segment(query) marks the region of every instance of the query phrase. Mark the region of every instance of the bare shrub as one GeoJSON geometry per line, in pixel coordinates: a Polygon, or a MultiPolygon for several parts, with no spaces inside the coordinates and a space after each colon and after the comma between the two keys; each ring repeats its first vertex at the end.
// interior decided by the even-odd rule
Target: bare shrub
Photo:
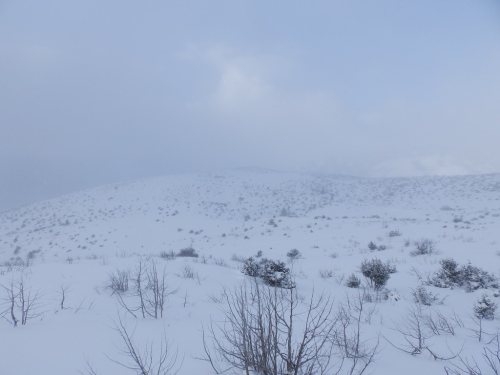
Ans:
{"type": "Polygon", "coordinates": [[[169,250],[171,251],[164,251],[160,252],[160,258],[167,260],[174,260],[176,257],[177,256],[173,250],[169,250]]]}
{"type": "Polygon", "coordinates": [[[440,301],[437,295],[433,294],[433,293],[426,290],[424,286],[420,286],[415,289],[412,289],[412,294],[414,302],[417,303],[427,306],[433,305],[432,304],[440,301]]]}
{"type": "Polygon", "coordinates": [[[232,254],[231,259],[233,261],[240,262],[238,263],[243,263],[248,259],[243,256],[238,255],[236,254],[232,254]]]}
{"type": "Polygon", "coordinates": [[[329,278],[333,278],[335,276],[335,272],[333,270],[329,269],[320,269],[319,272],[319,276],[323,279],[325,280],[329,278]]]}
{"type": "Polygon", "coordinates": [[[435,335],[455,335],[455,326],[453,323],[451,318],[447,318],[444,314],[437,310],[432,310],[431,312],[423,316],[423,322],[426,328],[430,331],[435,335]]]}
{"type": "Polygon", "coordinates": [[[407,308],[405,316],[402,323],[393,322],[395,330],[404,338],[404,344],[395,344],[386,338],[390,345],[397,349],[412,355],[419,355],[425,352],[431,355],[434,360],[450,360],[455,358],[460,354],[460,350],[457,353],[451,352],[446,356],[438,353],[432,348],[433,343],[429,339],[436,335],[430,330],[426,324],[426,319],[422,312],[419,304],[415,304],[407,308]]]}
{"type": "Polygon", "coordinates": [[[216,258],[215,257],[213,261],[215,265],[223,267],[229,267],[229,266],[225,260],[226,259],[220,258],[218,259],[216,258]]]}
{"type": "MultiPolygon", "coordinates": [[[[113,328],[120,339],[120,343],[117,347],[123,359],[113,359],[106,355],[109,360],[133,372],[138,375],[174,375],[178,373],[183,363],[177,365],[178,357],[178,350],[174,349],[172,343],[168,340],[165,331],[158,346],[153,342],[147,342],[141,346],[135,341],[133,337],[135,329],[131,332],[119,317],[113,328]]],[[[96,371],[87,358],[86,363],[87,367],[86,372],[89,375],[97,375],[96,371]]]]}
{"type": "Polygon", "coordinates": [[[138,313],[143,319],[147,316],[157,319],[163,317],[166,302],[169,296],[177,293],[178,288],[173,288],[168,284],[166,276],[167,276],[165,268],[160,272],[157,268],[156,262],[152,258],[145,262],[141,259],[134,270],[131,274],[130,278],[133,284],[133,289],[131,294],[132,302],[127,301],[121,292],[116,294],[120,306],[136,318],[138,313]]]}
{"type": "Polygon", "coordinates": [[[414,250],[410,251],[410,255],[413,256],[425,255],[436,254],[437,252],[434,241],[429,239],[420,239],[422,240],[415,241],[414,244],[414,250]]]}
{"type": "Polygon", "coordinates": [[[12,280],[7,286],[1,285],[7,295],[2,298],[3,302],[2,304],[6,308],[2,311],[0,311],[0,316],[4,318],[8,321],[15,327],[20,323],[25,326],[29,320],[43,316],[46,311],[42,310],[43,306],[41,302],[43,295],[39,290],[33,291],[32,287],[27,287],[23,272],[17,281],[12,280]]]}
{"type": "Polygon", "coordinates": [[[481,367],[474,358],[470,359],[459,357],[459,363],[452,363],[452,367],[445,367],[445,371],[447,375],[485,375],[489,374],[500,375],[500,333],[498,332],[488,345],[493,345],[483,348],[481,367]],[[483,372],[482,368],[486,368],[490,368],[488,372],[483,372]]]}
{"type": "Polygon", "coordinates": [[[351,352],[348,359],[342,352],[335,356],[339,348],[338,343],[335,339],[338,319],[333,309],[333,302],[328,296],[323,294],[317,297],[313,294],[306,304],[299,303],[300,299],[295,289],[280,289],[261,285],[256,278],[248,284],[244,284],[225,294],[224,323],[217,324],[212,322],[208,328],[202,328],[205,356],[201,359],[208,362],[216,374],[238,370],[246,374],[256,373],[260,374],[277,375],[288,374],[292,375],[311,374],[323,375],[335,373],[340,374],[345,363],[351,363],[346,373],[361,375],[373,361],[376,349],[366,356],[362,355],[357,356],[351,352]]]}
{"type": "Polygon", "coordinates": [[[70,290],[70,285],[67,285],[61,284],[58,292],[61,298],[61,300],[60,304],[61,310],[64,310],[65,306],[65,302],[66,300],[67,294],[70,290]]]}
{"type": "Polygon", "coordinates": [[[128,270],[120,270],[118,269],[108,275],[108,282],[106,288],[112,290],[112,295],[116,293],[124,293],[128,291],[129,287],[129,283],[130,271],[128,270]]]}
{"type": "Polygon", "coordinates": [[[376,311],[374,307],[368,308],[361,292],[353,296],[346,294],[345,300],[339,305],[339,309],[336,317],[337,321],[337,329],[335,330],[334,341],[340,350],[339,353],[343,359],[351,359],[351,368],[348,374],[357,373],[361,373],[372,363],[377,352],[379,343],[377,337],[375,345],[370,345],[370,340],[365,340],[362,336],[362,325],[371,323],[372,318],[376,311]]]}
{"type": "Polygon", "coordinates": [[[196,273],[193,268],[189,265],[185,265],[181,270],[181,272],[180,276],[183,278],[194,279],[196,275],[196,273]]]}

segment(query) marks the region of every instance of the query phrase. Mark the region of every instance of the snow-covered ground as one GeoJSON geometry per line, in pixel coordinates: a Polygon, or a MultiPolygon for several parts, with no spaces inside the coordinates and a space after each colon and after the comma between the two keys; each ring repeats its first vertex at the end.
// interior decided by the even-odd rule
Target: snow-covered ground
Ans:
{"type": "MultiPolygon", "coordinates": [[[[183,362],[179,374],[209,374],[212,370],[209,364],[195,358],[204,357],[201,326],[222,320],[222,304],[214,301],[224,287],[231,289],[244,281],[241,259],[254,256],[261,250],[264,257],[285,261],[293,270],[299,294],[308,297],[313,291],[329,293],[339,302],[359,290],[345,287],[345,279],[353,273],[364,279],[359,270],[362,260],[377,258],[397,267],[386,286],[392,293],[390,299],[366,304],[376,309],[373,318],[361,326],[365,339],[380,337],[379,352],[369,372],[376,374],[444,374],[443,366],[450,366],[449,361],[434,360],[428,352],[413,356],[395,348],[406,342],[394,325],[404,321],[407,309],[413,305],[412,290],[419,286],[418,273],[425,279],[440,268],[439,260],[451,257],[461,264],[470,263],[500,277],[500,175],[379,179],[291,174],[262,170],[234,170],[211,174],[170,176],[105,186],[64,196],[0,214],[0,275],[2,310],[8,309],[8,286],[24,278],[25,287],[41,294],[35,312],[40,315],[14,328],[8,310],[0,322],[0,374],[32,375],[85,373],[87,358],[99,374],[134,374],[108,359],[121,359],[118,348],[120,340],[113,328],[119,314],[142,348],[147,343],[159,344],[164,333],[178,350],[183,362]],[[135,318],[122,308],[107,286],[111,272],[135,268],[139,260],[150,256],[156,261],[158,269],[166,268],[168,284],[178,292],[169,296],[163,318],[135,318]],[[411,256],[415,241],[433,240],[436,252],[430,255],[411,256]],[[159,256],[161,252],[177,252],[190,246],[199,254],[199,258],[179,257],[170,261],[159,256]],[[285,254],[292,249],[299,249],[301,257],[291,263],[285,254]],[[369,250],[369,242],[385,246],[385,251],[369,250]],[[66,289],[64,309],[61,308],[62,287],[66,289]],[[186,267],[194,273],[194,278],[186,277],[186,267]],[[390,236],[391,231],[401,235],[390,236]]],[[[442,303],[423,307],[423,315],[435,310],[450,318],[454,311],[463,323],[462,327],[450,320],[455,327],[455,335],[440,333],[429,338],[429,345],[443,356],[460,352],[462,359],[475,357],[481,365],[481,353],[491,335],[479,342],[473,317],[473,304],[485,292],[496,302],[498,289],[477,290],[469,293],[462,288],[447,289],[426,286],[427,290],[444,299],[442,303]]],[[[483,330],[490,335],[500,329],[497,310],[496,320],[484,320],[483,330]]]]}

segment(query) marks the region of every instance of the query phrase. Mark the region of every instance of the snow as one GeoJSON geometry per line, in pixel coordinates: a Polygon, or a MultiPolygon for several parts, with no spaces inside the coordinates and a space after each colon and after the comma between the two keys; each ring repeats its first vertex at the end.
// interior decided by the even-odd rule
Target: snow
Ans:
{"type": "MultiPolygon", "coordinates": [[[[367,179],[339,176],[317,176],[257,170],[231,170],[218,173],[161,177],[105,186],[64,196],[0,214],[0,284],[7,286],[24,274],[26,285],[43,293],[39,310],[46,313],[24,325],[12,326],[6,317],[0,321],[1,341],[0,374],[68,374],[84,372],[86,357],[100,374],[128,373],[107,358],[120,359],[118,338],[112,327],[119,313],[140,345],[159,343],[164,332],[178,349],[180,358],[184,358],[180,374],[210,374],[208,363],[195,359],[204,355],[201,334],[202,325],[222,319],[221,305],[209,296],[219,296],[223,287],[233,288],[244,280],[237,257],[254,257],[260,249],[267,258],[288,262],[295,276],[299,294],[309,296],[313,290],[331,293],[339,302],[354,290],[342,285],[351,272],[363,279],[358,267],[364,259],[378,258],[398,267],[387,283],[389,300],[371,304],[377,311],[371,322],[362,327],[365,338],[385,337],[396,345],[405,341],[393,327],[404,319],[406,308],[412,304],[412,290],[420,285],[413,268],[423,276],[438,270],[440,259],[451,257],[461,264],[470,263],[500,277],[500,175],[367,179]],[[153,256],[160,269],[166,267],[168,283],[180,290],[170,297],[163,319],[135,319],[121,309],[115,297],[105,287],[110,273],[118,269],[134,269],[139,257],[153,256]],[[433,240],[438,254],[411,256],[413,240],[433,240]],[[158,257],[161,251],[177,251],[192,246],[200,257],[168,260],[158,257]],[[60,286],[69,286],[64,309],[60,307],[60,286]],[[285,254],[292,249],[299,249],[301,257],[290,263],[285,254]],[[198,277],[182,278],[182,268],[189,265],[198,277]],[[384,251],[369,251],[369,241],[386,246],[384,251]],[[31,252],[32,258],[28,267],[15,266],[25,260],[31,252]],[[389,232],[398,230],[402,236],[389,236],[389,232]]],[[[462,356],[479,358],[486,342],[479,342],[474,332],[473,307],[484,290],[468,293],[461,288],[445,289],[426,286],[427,290],[444,298],[443,304],[424,308],[437,310],[448,316],[454,311],[462,318],[465,327],[457,327],[455,335],[432,337],[433,347],[445,355],[463,347],[462,356]]],[[[381,350],[372,369],[374,374],[424,374],[442,373],[447,361],[436,361],[425,353],[413,356],[398,350],[381,338],[381,350]]],[[[497,312],[496,320],[483,322],[485,332],[492,333],[500,328],[497,312]]],[[[486,292],[496,304],[498,299],[489,288],[486,292]]],[[[0,298],[7,297],[2,289],[0,298]]]]}

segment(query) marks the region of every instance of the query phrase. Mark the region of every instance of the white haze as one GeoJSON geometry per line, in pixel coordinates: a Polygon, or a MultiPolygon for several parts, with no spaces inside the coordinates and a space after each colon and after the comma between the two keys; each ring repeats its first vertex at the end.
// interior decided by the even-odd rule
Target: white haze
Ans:
{"type": "Polygon", "coordinates": [[[500,7],[498,1],[422,1],[410,3],[392,0],[372,2],[331,1],[296,4],[263,1],[171,2],[95,1],[75,2],[1,1],[0,11],[0,211],[94,185],[149,176],[247,166],[286,170],[382,177],[393,176],[474,174],[500,172],[500,7]]]}

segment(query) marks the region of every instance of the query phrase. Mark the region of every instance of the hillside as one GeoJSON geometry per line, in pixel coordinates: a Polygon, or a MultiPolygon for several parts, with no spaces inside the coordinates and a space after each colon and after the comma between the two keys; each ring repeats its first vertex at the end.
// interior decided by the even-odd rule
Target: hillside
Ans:
{"type": "MultiPolygon", "coordinates": [[[[392,328],[405,317],[407,307],[413,305],[412,291],[440,268],[439,260],[451,257],[462,265],[468,262],[500,277],[500,174],[469,176],[377,179],[285,173],[246,169],[207,174],[167,176],[109,185],[67,195],[0,214],[0,283],[4,286],[0,348],[5,357],[0,362],[0,374],[71,374],[85,371],[85,357],[101,374],[134,373],[120,368],[106,357],[119,358],[116,333],[111,328],[119,315],[131,329],[135,327],[135,338],[142,345],[159,341],[164,331],[184,360],[179,374],[207,374],[212,372],[209,363],[194,358],[204,357],[201,329],[212,321],[222,321],[220,294],[223,287],[231,289],[247,278],[241,271],[243,260],[261,251],[263,257],[284,261],[292,270],[299,294],[306,300],[314,293],[325,292],[335,297],[335,306],[361,290],[345,287],[346,279],[353,273],[366,283],[359,270],[363,260],[378,259],[397,268],[386,284],[386,298],[366,302],[367,308],[373,308],[373,317],[363,322],[362,331],[368,343],[379,337],[378,355],[369,370],[375,374],[404,374],[442,373],[450,361],[436,361],[428,352],[413,356],[396,348],[405,339],[392,328]],[[168,285],[177,292],[169,296],[163,317],[158,319],[134,317],[125,310],[108,286],[110,275],[120,270],[134,270],[140,258],[166,270],[168,285]],[[22,277],[27,287],[40,292],[35,317],[13,328],[9,313],[8,289],[11,282],[17,283],[22,277]],[[426,239],[434,245],[431,254],[411,256],[417,245],[426,239]],[[198,257],[169,257],[183,249],[194,249],[198,257]],[[300,250],[297,259],[290,259],[286,253],[293,249],[300,250]],[[64,307],[61,302],[63,288],[65,292],[64,307]],[[367,248],[372,241],[378,249],[367,248]]],[[[438,295],[442,303],[422,307],[427,312],[438,311],[447,316],[458,313],[464,325],[455,324],[455,335],[436,334],[428,337],[442,355],[461,353],[462,358],[479,358],[487,341],[476,338],[477,327],[472,318],[472,307],[484,290],[467,292],[465,287],[441,288],[426,284],[427,291],[438,295]]],[[[484,321],[484,330],[491,335],[500,328],[497,312],[496,319],[484,321]]],[[[485,290],[493,301],[500,302],[496,287],[485,290]]],[[[132,301],[133,296],[124,292],[125,301],[132,301]]]]}

